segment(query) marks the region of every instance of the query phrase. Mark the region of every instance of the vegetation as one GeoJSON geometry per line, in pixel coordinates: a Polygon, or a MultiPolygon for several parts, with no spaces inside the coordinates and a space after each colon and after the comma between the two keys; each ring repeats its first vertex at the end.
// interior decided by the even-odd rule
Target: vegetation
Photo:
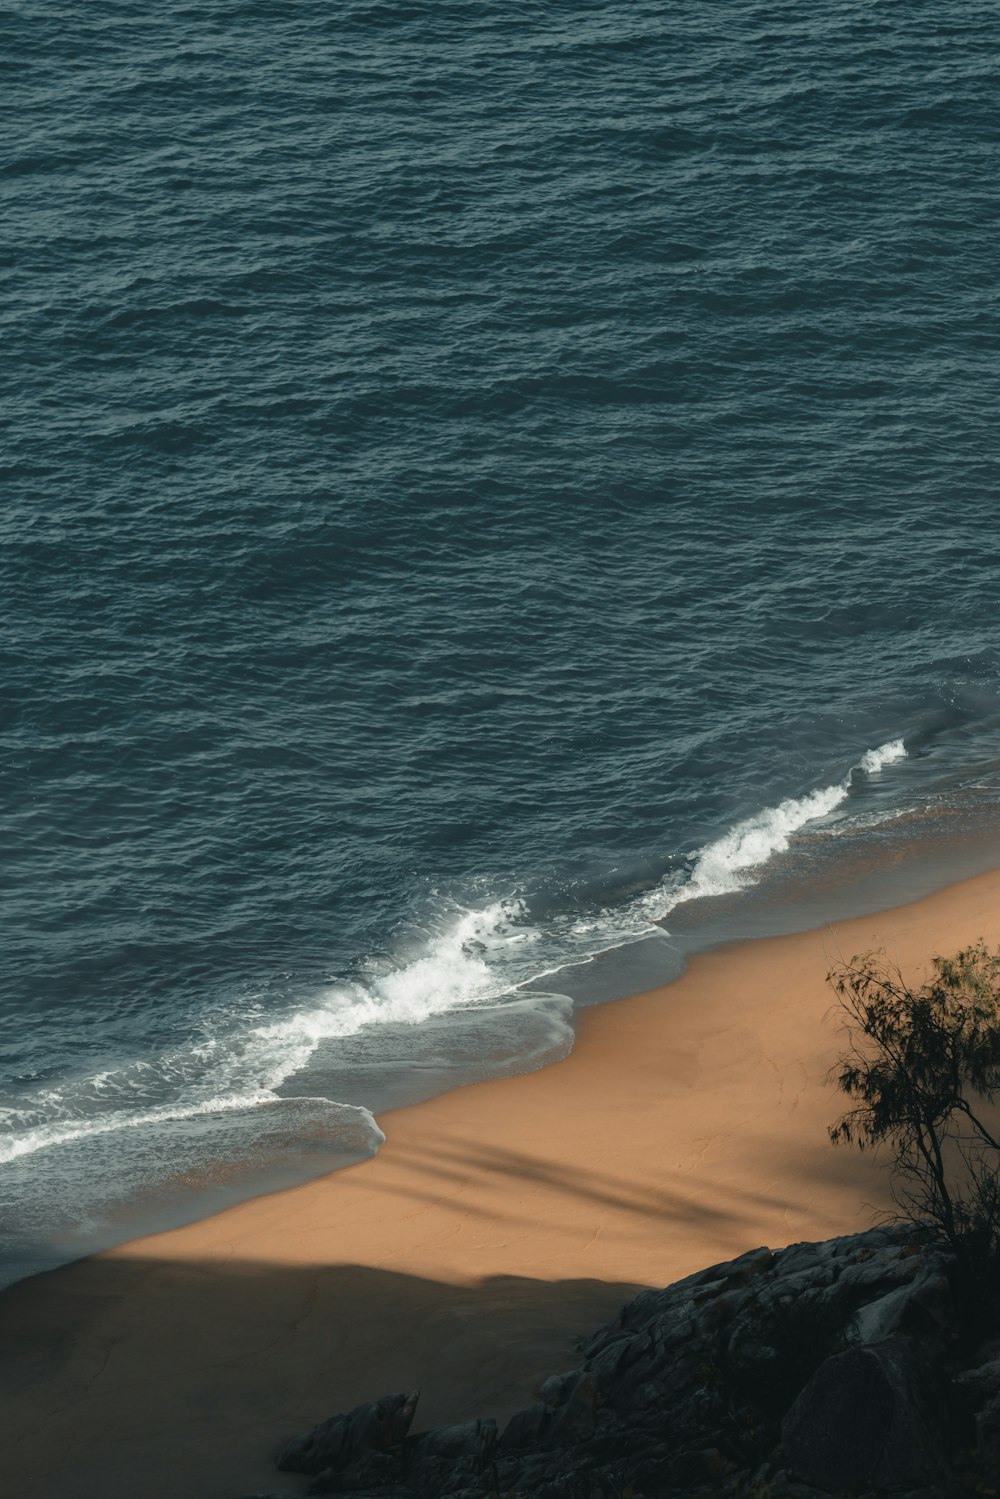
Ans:
{"type": "Polygon", "coordinates": [[[880,951],[854,957],[828,975],[848,1020],[849,1047],[835,1067],[836,1081],[854,1104],[830,1130],[832,1140],[888,1152],[895,1200],[906,1217],[927,1224],[946,1241],[965,1265],[983,1267],[1000,1256],[1000,1112],[994,1106],[1000,1090],[1000,950],[992,952],[981,942],[949,959],[934,958],[932,979],[914,989],[880,951]]]}

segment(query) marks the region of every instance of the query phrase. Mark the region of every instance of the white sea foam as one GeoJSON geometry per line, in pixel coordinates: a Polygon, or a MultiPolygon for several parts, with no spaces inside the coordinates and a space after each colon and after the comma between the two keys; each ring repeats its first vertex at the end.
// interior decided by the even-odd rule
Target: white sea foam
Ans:
{"type": "Polygon", "coordinates": [[[697,854],[690,881],[673,894],[671,906],[696,898],[732,893],[746,885],[748,872],[763,866],[775,855],[786,850],[793,835],[808,824],[829,816],[848,798],[857,770],[871,776],[907,754],[901,738],[866,751],[839,782],[815,790],[800,798],[786,800],[736,824],[720,839],[702,848],[697,854]]]}
{"type": "MultiPolygon", "coordinates": [[[[259,1109],[268,1105],[280,1105],[286,1101],[261,1088],[255,1092],[208,1098],[186,1104],[171,1103],[144,1110],[126,1110],[94,1117],[73,1120],[64,1117],[26,1129],[0,1143],[0,1164],[8,1164],[19,1158],[54,1146],[74,1143],[121,1131],[259,1109]]],[[[337,1109],[351,1112],[370,1131],[373,1145],[381,1144],[385,1137],[370,1111],[360,1106],[338,1104],[337,1109]]]]}
{"type": "Polygon", "coordinates": [[[700,851],[689,883],[677,895],[678,902],[700,897],[724,894],[740,888],[746,871],[761,867],[778,852],[787,849],[791,835],[809,823],[828,815],[847,797],[846,787],[838,785],[817,790],[799,799],[788,799],[734,826],[725,836],[700,851]]]}
{"type": "MultiPolygon", "coordinates": [[[[0,1111],[0,1164],[52,1147],[117,1131],[156,1127],[168,1122],[265,1108],[284,1101],[277,1091],[303,1069],[322,1044],[351,1037],[367,1027],[417,1025],[435,1015],[502,1001],[521,985],[556,972],[567,962],[583,961],[603,949],[642,937],[681,902],[731,893],[745,886],[802,828],[833,813],[849,796],[857,774],[874,776],[907,753],[900,738],[866,751],[840,781],[762,810],[695,852],[688,879],[674,875],[638,898],[580,918],[554,919],[543,932],[529,924],[523,903],[513,900],[450,910],[404,960],[372,962],[357,980],[332,984],[310,1003],[272,1021],[233,1028],[154,1058],[110,1068],[20,1101],[18,1107],[0,1111]],[[532,956],[542,944],[547,962],[532,956]]],[[[382,1138],[372,1115],[362,1109],[376,1142],[382,1138]]]]}
{"type": "Polygon", "coordinates": [[[409,963],[372,971],[367,981],[331,985],[315,1004],[279,1019],[167,1052],[154,1061],[140,1061],[75,1080],[61,1088],[43,1090],[14,1108],[1,1110],[0,1164],[47,1148],[121,1130],[153,1126],[172,1121],[262,1107],[280,1101],[276,1090],[304,1066],[322,1041],[351,1037],[366,1026],[391,1023],[413,1025],[441,1013],[499,996],[511,987],[510,973],[499,960],[505,953],[537,940],[538,933],[522,924],[520,904],[496,902],[484,908],[458,910],[425,940],[423,948],[409,963]]]}
{"type": "Polygon", "coordinates": [[[258,1027],[252,1034],[266,1047],[277,1076],[269,1085],[274,1088],[302,1067],[321,1041],[353,1036],[364,1027],[380,1024],[415,1025],[435,1015],[501,996],[513,986],[509,966],[503,961],[513,950],[538,940],[539,932],[523,924],[523,907],[517,902],[495,902],[481,909],[462,909],[426,939],[424,947],[409,963],[372,970],[366,981],[332,986],[315,1006],[297,1012],[270,1025],[258,1027]]]}
{"type": "Polygon", "coordinates": [[[870,774],[877,773],[887,765],[907,756],[903,739],[895,739],[877,748],[868,750],[863,755],[855,768],[870,774]]]}

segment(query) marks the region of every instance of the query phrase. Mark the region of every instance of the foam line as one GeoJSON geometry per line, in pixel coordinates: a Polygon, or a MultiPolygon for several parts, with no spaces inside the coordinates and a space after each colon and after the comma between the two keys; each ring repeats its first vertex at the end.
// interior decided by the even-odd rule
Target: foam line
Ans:
{"type": "Polygon", "coordinates": [[[788,799],[736,824],[720,839],[706,846],[698,852],[690,881],[677,893],[672,905],[697,898],[730,893],[746,885],[745,873],[766,864],[774,855],[787,849],[791,836],[806,825],[827,816],[846,800],[852,788],[856,772],[873,775],[907,754],[902,739],[896,739],[864,753],[840,782],[813,791],[798,799],[788,799]]]}
{"type": "MultiPolygon", "coordinates": [[[[35,1127],[0,1143],[0,1164],[5,1164],[38,1151],[124,1130],[261,1108],[268,1105],[281,1105],[287,1101],[262,1089],[258,1093],[208,1099],[186,1105],[167,1105],[143,1111],[125,1111],[73,1122],[57,1121],[35,1127]]],[[[369,1127],[376,1147],[383,1143],[385,1137],[371,1112],[365,1107],[331,1102],[331,1108],[360,1115],[369,1127]]]]}
{"type": "MultiPolygon", "coordinates": [[[[567,962],[586,960],[597,952],[641,937],[681,902],[730,893],[741,888],[806,825],[829,815],[849,797],[858,777],[872,777],[907,754],[901,738],[865,751],[841,781],[759,811],[696,852],[690,877],[682,884],[676,875],[636,900],[600,911],[588,921],[554,918],[544,933],[529,924],[524,905],[518,900],[492,902],[480,908],[453,908],[407,962],[370,970],[363,980],[331,985],[315,1003],[268,1023],[251,1026],[38,1093],[18,1107],[0,1112],[8,1133],[0,1142],[0,1162],[91,1136],[189,1118],[265,1107],[280,1100],[275,1091],[302,1069],[322,1043],[353,1036],[366,1027],[416,1025],[435,1015],[498,1001],[527,982],[552,974],[567,962]],[[530,955],[544,937],[554,964],[530,955]]],[[[364,1111],[380,1140],[374,1117],[364,1111]]]]}

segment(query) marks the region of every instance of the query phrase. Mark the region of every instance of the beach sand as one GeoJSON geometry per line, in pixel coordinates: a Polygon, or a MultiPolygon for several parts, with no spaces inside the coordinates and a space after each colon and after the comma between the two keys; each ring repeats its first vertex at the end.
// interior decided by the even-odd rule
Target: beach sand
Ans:
{"type": "Polygon", "coordinates": [[[483,1413],[502,1418],[531,1399],[539,1379],[575,1363],[575,1338],[609,1318],[636,1287],[660,1285],[764,1242],[772,1247],[866,1228],[888,1203],[884,1173],[871,1158],[828,1144],[827,1131],[842,1102],[827,1076],[843,1038],[826,971],[843,956],[881,946],[918,980],[935,952],[949,953],[979,938],[1000,941],[1000,872],[963,882],[910,906],[797,935],[744,943],[697,957],[676,984],[583,1013],[572,1056],[538,1073],[470,1086],[383,1117],[387,1140],[377,1158],[307,1185],[243,1204],[191,1226],[146,1238],[23,1283],[0,1296],[0,1436],[5,1492],[41,1499],[231,1499],[251,1493],[301,1493],[303,1481],[274,1473],[269,1457],[282,1438],[335,1412],[389,1391],[421,1388],[418,1427],[483,1413]]]}

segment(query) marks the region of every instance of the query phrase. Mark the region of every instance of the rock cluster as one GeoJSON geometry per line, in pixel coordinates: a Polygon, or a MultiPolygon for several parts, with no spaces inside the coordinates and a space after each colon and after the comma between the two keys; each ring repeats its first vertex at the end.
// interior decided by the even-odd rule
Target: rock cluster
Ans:
{"type": "Polygon", "coordinates": [[[331,1419],[288,1444],[278,1457],[278,1467],[311,1476],[308,1493],[383,1499],[690,1499],[698,1496],[752,1496],[756,1499],[805,1499],[809,1496],[902,1494],[927,1499],[1000,1492],[1000,1338],[990,1342],[989,1316],[970,1339],[968,1309],[957,1307],[955,1262],[916,1229],[895,1227],[775,1252],[760,1248],[659,1291],[642,1293],[583,1345],[583,1366],[545,1381],[536,1404],[514,1415],[501,1432],[489,1418],[411,1435],[418,1395],[395,1394],[331,1419]]]}

